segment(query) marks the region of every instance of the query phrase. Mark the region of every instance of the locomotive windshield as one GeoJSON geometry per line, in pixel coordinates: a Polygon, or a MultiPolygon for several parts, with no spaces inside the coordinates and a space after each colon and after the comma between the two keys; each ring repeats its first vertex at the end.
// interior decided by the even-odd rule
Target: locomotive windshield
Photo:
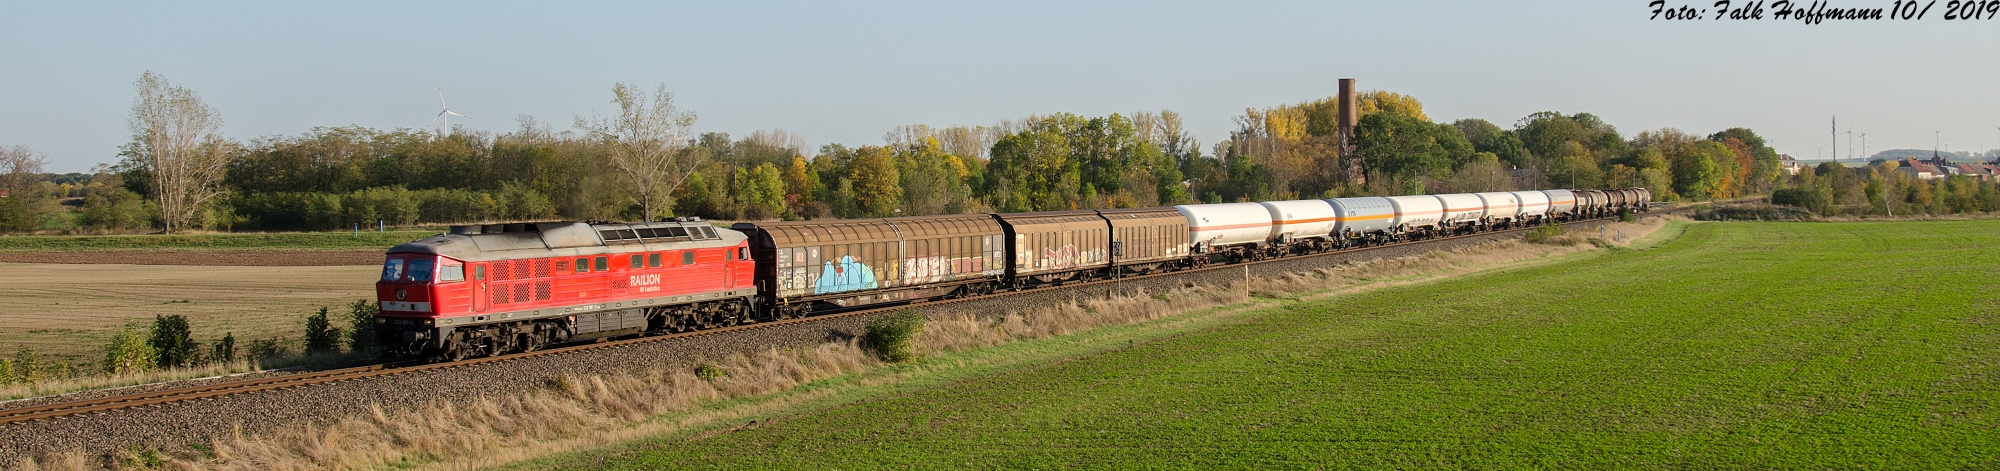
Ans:
{"type": "Polygon", "coordinates": [[[393,282],[397,281],[430,282],[436,261],[427,259],[416,259],[408,260],[397,258],[386,259],[383,269],[381,281],[393,282]]]}
{"type": "Polygon", "coordinates": [[[397,281],[402,277],[404,265],[404,260],[400,259],[393,258],[386,260],[381,277],[381,281],[397,281]]]}

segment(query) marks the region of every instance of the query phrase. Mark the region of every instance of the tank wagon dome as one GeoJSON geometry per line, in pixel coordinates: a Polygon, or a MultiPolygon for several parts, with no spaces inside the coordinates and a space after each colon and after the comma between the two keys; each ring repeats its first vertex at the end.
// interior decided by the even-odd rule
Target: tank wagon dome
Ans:
{"type": "Polygon", "coordinates": [[[450,232],[390,247],[387,253],[423,254],[443,256],[462,261],[483,261],[648,251],[665,249],[668,243],[674,248],[730,247],[741,244],[746,237],[734,231],[723,230],[694,219],[636,223],[589,223],[572,221],[461,226],[453,226],[450,232]]]}

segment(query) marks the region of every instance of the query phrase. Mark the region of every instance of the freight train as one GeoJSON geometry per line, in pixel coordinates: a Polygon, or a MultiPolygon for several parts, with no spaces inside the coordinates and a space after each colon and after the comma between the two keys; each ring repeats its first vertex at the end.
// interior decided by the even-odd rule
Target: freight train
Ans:
{"type": "Polygon", "coordinates": [[[451,227],[450,232],[389,248],[377,290],[380,310],[374,331],[386,354],[454,360],[536,350],[553,344],[613,336],[679,332],[798,317],[866,306],[951,298],[1376,245],[1609,216],[1620,211],[1648,211],[1652,195],[1646,189],[1553,190],[1186,205],[1172,207],[778,222],[741,222],[725,230],[695,218],[629,223],[554,222],[451,227]]]}

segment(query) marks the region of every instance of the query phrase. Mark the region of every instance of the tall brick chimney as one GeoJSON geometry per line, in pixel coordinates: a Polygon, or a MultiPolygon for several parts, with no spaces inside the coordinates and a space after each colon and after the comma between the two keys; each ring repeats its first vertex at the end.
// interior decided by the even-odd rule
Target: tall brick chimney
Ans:
{"type": "Polygon", "coordinates": [[[1353,142],[1355,129],[1359,118],[1357,92],[1355,88],[1355,78],[1343,78],[1338,80],[1339,89],[1337,126],[1339,161],[1339,180],[1348,185],[1360,185],[1366,183],[1365,168],[1360,156],[1354,155],[1355,147],[1353,142]]]}

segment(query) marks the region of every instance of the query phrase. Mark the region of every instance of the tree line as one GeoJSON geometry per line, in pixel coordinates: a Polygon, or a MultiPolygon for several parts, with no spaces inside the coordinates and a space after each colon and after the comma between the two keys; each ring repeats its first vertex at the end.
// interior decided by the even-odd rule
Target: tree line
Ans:
{"type": "Polygon", "coordinates": [[[1700,200],[1769,193],[1780,180],[1778,156],[1754,131],[1738,127],[1700,136],[1669,128],[1625,135],[1592,113],[1536,112],[1505,127],[1477,118],[1435,123],[1415,97],[1377,90],[1360,95],[1360,117],[1351,140],[1341,140],[1335,98],[1244,110],[1229,138],[1205,147],[1184,129],[1180,114],[1169,110],[1092,117],[1056,112],[980,126],[901,126],[887,132],[880,144],[827,144],[809,151],[798,136],[778,129],[737,137],[718,132],[694,133],[695,112],[680,109],[663,85],[650,91],[622,82],[612,88],[613,115],[576,118],[569,130],[526,116],[509,132],[328,127],[237,142],[219,137],[220,115],[192,93],[148,71],[136,84],[131,137],[118,163],[65,183],[40,173],[39,156],[23,147],[10,148],[0,162],[7,198],[0,198],[0,231],[103,232],[210,230],[325,230],[380,224],[395,226],[551,219],[636,220],[685,215],[724,220],[843,218],[1153,206],[1190,203],[1544,188],[1646,187],[1663,199],[1700,200]]]}

